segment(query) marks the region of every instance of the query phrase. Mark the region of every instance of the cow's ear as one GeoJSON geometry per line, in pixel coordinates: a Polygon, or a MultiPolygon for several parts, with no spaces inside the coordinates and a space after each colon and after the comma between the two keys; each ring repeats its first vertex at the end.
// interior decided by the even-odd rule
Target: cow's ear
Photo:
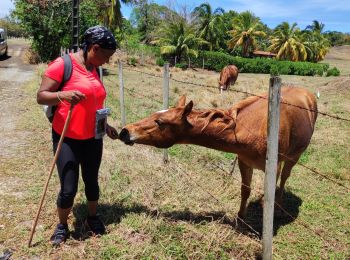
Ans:
{"type": "Polygon", "coordinates": [[[189,115],[192,110],[193,106],[193,101],[191,100],[185,107],[183,112],[182,117],[185,118],[189,115]]]}
{"type": "Polygon", "coordinates": [[[176,105],[176,107],[184,107],[186,102],[186,96],[184,95],[182,95],[178,101],[176,105]]]}

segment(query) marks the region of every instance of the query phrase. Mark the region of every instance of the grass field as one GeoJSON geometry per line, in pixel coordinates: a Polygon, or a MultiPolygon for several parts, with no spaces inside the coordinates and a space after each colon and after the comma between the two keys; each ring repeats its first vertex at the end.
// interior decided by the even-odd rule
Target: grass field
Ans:
{"type": "MultiPolygon", "coordinates": [[[[261,257],[262,209],[259,202],[263,189],[263,171],[254,171],[246,224],[236,220],[240,199],[240,176],[237,166],[232,174],[230,172],[234,155],[195,146],[177,145],[169,149],[170,162],[165,166],[162,161],[163,150],[139,145],[129,146],[106,138],[100,177],[101,198],[99,210],[109,233],[99,238],[87,237],[82,223],[86,215],[84,186],[81,182],[69,222],[72,236],[60,249],[53,249],[48,242],[57,221],[55,203],[59,184],[55,171],[51,181],[34,239],[34,247],[27,248],[30,229],[52,159],[50,127],[35,99],[38,82],[36,78],[26,85],[21,97],[23,112],[16,129],[24,133],[25,145],[18,148],[11,157],[2,162],[0,179],[7,180],[8,185],[0,190],[2,205],[0,215],[0,255],[6,248],[13,252],[13,258],[58,259],[253,259],[261,257]]],[[[274,259],[350,259],[350,191],[322,177],[297,164],[287,182],[283,206],[288,213],[274,219],[274,259]]],[[[319,115],[311,144],[300,160],[304,164],[315,169],[350,188],[350,122],[319,115]]],[[[350,47],[333,50],[326,61],[339,67],[342,73],[340,77],[316,77],[282,76],[284,84],[303,86],[313,92],[320,92],[318,103],[320,111],[350,119],[350,80],[349,76],[350,58],[350,47]]],[[[162,69],[152,66],[138,66],[124,69],[126,116],[127,123],[136,121],[162,108],[162,69]],[[138,70],[159,76],[155,77],[130,70],[138,70]]],[[[247,96],[233,91],[220,95],[217,89],[189,85],[170,80],[170,105],[174,104],[181,95],[186,94],[188,100],[194,100],[195,108],[228,107],[247,96]]],[[[106,105],[114,111],[108,122],[120,129],[119,85],[117,64],[108,66],[109,75],[103,78],[109,94],[106,105]]],[[[171,69],[171,78],[212,86],[217,86],[218,73],[201,70],[187,70],[171,69]]],[[[257,94],[267,91],[269,75],[255,74],[240,74],[236,84],[230,88],[257,94]]],[[[45,66],[38,66],[39,74],[45,66]]]]}

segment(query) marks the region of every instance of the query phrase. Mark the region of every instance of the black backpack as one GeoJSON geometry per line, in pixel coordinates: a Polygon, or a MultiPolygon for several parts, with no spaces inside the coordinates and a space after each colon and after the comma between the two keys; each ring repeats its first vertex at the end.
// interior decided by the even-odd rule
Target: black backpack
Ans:
{"type": "MultiPolygon", "coordinates": [[[[63,87],[66,82],[70,79],[72,72],[72,62],[69,54],[66,54],[62,57],[64,61],[64,72],[63,79],[57,91],[60,91],[63,87]]],[[[55,112],[55,111],[57,107],[56,105],[44,105],[43,107],[45,114],[48,119],[50,123],[52,123],[55,112]]]]}

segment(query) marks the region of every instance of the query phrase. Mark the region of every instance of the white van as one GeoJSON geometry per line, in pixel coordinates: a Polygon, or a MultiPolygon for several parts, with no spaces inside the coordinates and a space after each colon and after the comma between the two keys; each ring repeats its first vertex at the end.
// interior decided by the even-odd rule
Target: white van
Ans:
{"type": "Polygon", "coordinates": [[[5,30],[2,28],[0,28],[0,56],[7,56],[8,45],[7,44],[7,37],[6,30],[5,30]]]}

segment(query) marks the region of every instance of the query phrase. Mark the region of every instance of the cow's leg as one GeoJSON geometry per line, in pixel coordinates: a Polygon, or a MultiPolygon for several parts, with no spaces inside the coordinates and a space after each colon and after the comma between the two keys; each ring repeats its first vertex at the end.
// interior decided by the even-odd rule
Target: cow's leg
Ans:
{"type": "Polygon", "coordinates": [[[240,170],[242,182],[241,187],[241,200],[240,209],[238,213],[239,218],[244,218],[246,214],[246,207],[247,201],[250,195],[251,189],[250,187],[252,178],[253,170],[254,169],[250,167],[245,164],[238,158],[238,163],[240,170]]]}
{"type": "MultiPolygon", "coordinates": [[[[282,206],[282,198],[284,191],[285,184],[287,180],[291,173],[291,171],[296,162],[292,161],[286,161],[284,164],[281,175],[280,185],[276,198],[276,202],[279,203],[280,206],[282,206]]],[[[295,161],[297,161],[296,159],[295,161]]]]}
{"type": "Polygon", "coordinates": [[[282,166],[282,162],[278,162],[277,170],[276,179],[276,186],[277,188],[277,184],[281,173],[282,166]]]}

